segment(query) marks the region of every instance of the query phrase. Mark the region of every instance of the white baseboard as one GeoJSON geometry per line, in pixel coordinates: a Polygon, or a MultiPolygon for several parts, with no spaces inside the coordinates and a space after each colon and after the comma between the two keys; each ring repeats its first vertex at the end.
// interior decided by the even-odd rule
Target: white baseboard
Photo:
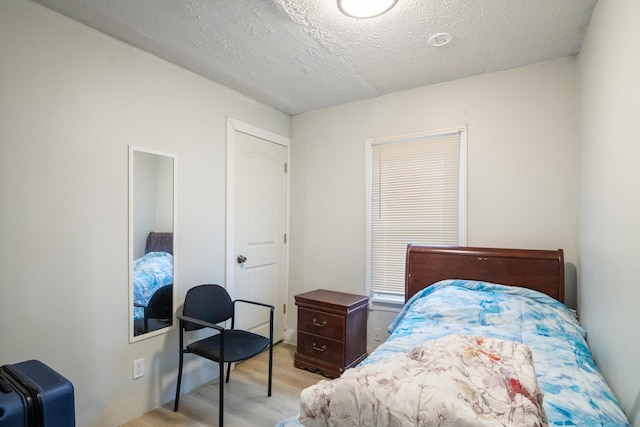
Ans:
{"type": "Polygon", "coordinates": [[[297,331],[298,330],[289,328],[284,331],[284,335],[283,340],[285,343],[296,346],[297,344],[297,331]]]}

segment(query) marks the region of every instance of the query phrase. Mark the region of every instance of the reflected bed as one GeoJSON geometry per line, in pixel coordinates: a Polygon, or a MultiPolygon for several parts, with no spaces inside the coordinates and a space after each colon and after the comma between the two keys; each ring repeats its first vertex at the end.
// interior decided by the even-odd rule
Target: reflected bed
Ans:
{"type": "Polygon", "coordinates": [[[172,309],[171,305],[172,297],[171,287],[173,283],[173,233],[150,232],[147,238],[144,256],[134,260],[133,271],[134,326],[136,335],[171,325],[172,309]]]}

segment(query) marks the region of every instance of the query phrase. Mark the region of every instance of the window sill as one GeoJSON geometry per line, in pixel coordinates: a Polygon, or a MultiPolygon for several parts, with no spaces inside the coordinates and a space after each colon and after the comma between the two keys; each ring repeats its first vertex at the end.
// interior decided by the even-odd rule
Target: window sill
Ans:
{"type": "Polygon", "coordinates": [[[375,294],[370,297],[369,304],[369,309],[372,311],[382,311],[393,312],[397,313],[401,310],[404,304],[404,296],[383,294],[375,294]]]}

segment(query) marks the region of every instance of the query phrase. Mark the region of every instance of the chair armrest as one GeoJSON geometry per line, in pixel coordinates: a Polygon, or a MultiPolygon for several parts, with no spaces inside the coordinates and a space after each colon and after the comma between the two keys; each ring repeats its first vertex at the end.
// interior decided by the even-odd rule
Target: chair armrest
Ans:
{"type": "Polygon", "coordinates": [[[275,308],[273,305],[271,305],[259,302],[241,299],[237,299],[233,301],[235,305],[236,302],[241,302],[250,304],[257,305],[269,308],[273,312],[275,308]]]}
{"type": "Polygon", "coordinates": [[[192,317],[181,315],[177,315],[177,318],[183,321],[196,324],[207,327],[215,329],[221,331],[221,332],[225,330],[225,328],[215,324],[198,319],[192,317]]]}
{"type": "MultiPolygon", "coordinates": [[[[269,309],[269,337],[272,343],[273,341],[273,334],[274,318],[274,314],[275,306],[255,301],[246,300],[242,299],[238,299],[233,301],[234,311],[235,312],[235,308],[236,302],[240,302],[264,307],[269,309]]],[[[235,313],[232,320],[231,329],[234,329],[235,319],[235,313]]]]}

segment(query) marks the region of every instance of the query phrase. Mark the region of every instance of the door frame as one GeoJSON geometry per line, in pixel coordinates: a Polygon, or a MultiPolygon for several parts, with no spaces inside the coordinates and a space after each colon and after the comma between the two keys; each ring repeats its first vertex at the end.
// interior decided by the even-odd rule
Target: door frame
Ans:
{"type": "MultiPolygon", "coordinates": [[[[290,139],[283,136],[227,116],[226,155],[226,257],[225,263],[226,273],[225,281],[227,290],[233,300],[235,293],[235,259],[236,255],[235,244],[235,133],[239,132],[265,140],[286,147],[287,172],[285,178],[286,182],[285,187],[285,232],[287,236],[287,241],[285,245],[285,272],[284,297],[285,305],[288,301],[289,283],[289,253],[290,195],[290,139]]],[[[287,326],[287,316],[285,312],[283,326],[286,332],[287,326]]],[[[275,307],[276,311],[284,307],[275,307]]]]}

